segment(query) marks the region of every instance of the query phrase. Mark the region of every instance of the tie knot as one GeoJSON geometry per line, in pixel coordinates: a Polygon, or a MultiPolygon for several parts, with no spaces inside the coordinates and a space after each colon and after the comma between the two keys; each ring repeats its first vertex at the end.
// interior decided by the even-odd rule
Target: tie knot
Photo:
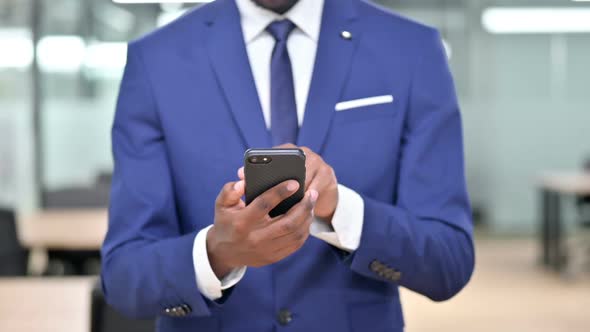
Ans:
{"type": "Polygon", "coordinates": [[[295,27],[294,23],[287,19],[271,22],[266,29],[274,38],[276,42],[282,41],[286,40],[295,27]]]}

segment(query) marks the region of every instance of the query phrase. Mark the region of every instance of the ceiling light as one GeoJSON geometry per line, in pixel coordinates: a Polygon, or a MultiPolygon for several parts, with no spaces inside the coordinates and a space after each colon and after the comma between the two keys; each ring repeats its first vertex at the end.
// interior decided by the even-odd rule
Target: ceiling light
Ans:
{"type": "Polygon", "coordinates": [[[33,43],[31,39],[30,33],[27,29],[11,28],[0,29],[0,50],[10,50],[5,52],[0,52],[0,68],[25,69],[31,65],[33,61],[33,43]]]}
{"type": "Polygon", "coordinates": [[[86,53],[86,45],[84,41],[80,36],[68,35],[57,35],[55,36],[48,36],[41,38],[37,45],[37,57],[40,67],[43,71],[52,72],[70,73],[78,71],[82,65],[84,61],[86,53]]]}
{"type": "Polygon", "coordinates": [[[123,42],[94,42],[89,44],[86,51],[86,55],[84,61],[84,67],[95,70],[111,70],[117,73],[122,71],[126,63],[127,47],[127,43],[123,42]]]}
{"type": "Polygon", "coordinates": [[[482,25],[489,33],[504,34],[567,33],[585,33],[590,32],[590,8],[558,7],[553,8],[549,7],[494,7],[484,10],[482,16],[482,25]]]}
{"type": "Polygon", "coordinates": [[[214,1],[212,0],[113,0],[114,3],[127,4],[138,4],[157,3],[206,3],[214,1]]]}

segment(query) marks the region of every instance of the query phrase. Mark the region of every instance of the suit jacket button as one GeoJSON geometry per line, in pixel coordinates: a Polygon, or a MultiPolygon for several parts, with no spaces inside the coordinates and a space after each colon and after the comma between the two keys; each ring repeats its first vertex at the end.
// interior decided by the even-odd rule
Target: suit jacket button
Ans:
{"type": "Polygon", "coordinates": [[[377,260],[373,260],[370,264],[369,268],[370,266],[371,271],[376,272],[378,272],[382,270],[383,269],[383,265],[378,261],[377,260]]]}
{"type": "Polygon", "coordinates": [[[292,321],[292,314],[289,310],[285,309],[282,309],[278,312],[277,319],[280,325],[286,326],[287,325],[292,321]]]}
{"type": "Polygon", "coordinates": [[[393,280],[393,278],[396,272],[394,271],[396,270],[390,269],[386,269],[384,275],[385,273],[385,278],[391,280],[393,280]]]}
{"type": "Polygon", "coordinates": [[[181,306],[185,313],[186,314],[188,314],[192,312],[192,310],[190,306],[186,304],[184,304],[181,306]]]}

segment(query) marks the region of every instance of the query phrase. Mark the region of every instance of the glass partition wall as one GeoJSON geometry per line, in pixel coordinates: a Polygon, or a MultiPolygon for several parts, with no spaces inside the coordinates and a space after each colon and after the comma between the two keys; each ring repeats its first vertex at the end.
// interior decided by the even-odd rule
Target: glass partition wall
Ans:
{"type": "Polygon", "coordinates": [[[106,0],[41,0],[40,30],[41,34],[38,44],[38,54],[42,94],[41,99],[40,122],[41,141],[39,145],[42,180],[42,204],[46,207],[82,207],[105,206],[108,201],[109,182],[112,165],[110,149],[110,130],[119,83],[126,60],[126,41],[154,27],[159,7],[155,5],[135,5],[131,9],[106,0]]]}
{"type": "Polygon", "coordinates": [[[46,207],[88,207],[103,206],[107,205],[112,165],[110,142],[110,130],[119,84],[126,60],[126,43],[175,17],[186,8],[181,4],[172,5],[148,4],[120,4],[107,0],[40,0],[41,14],[40,19],[41,35],[37,45],[41,83],[40,136],[39,154],[42,189],[42,205],[46,207]]]}
{"type": "Polygon", "coordinates": [[[30,161],[32,145],[33,130],[31,124],[32,106],[30,89],[32,84],[33,45],[32,41],[31,18],[32,0],[7,0],[0,2],[0,208],[13,208],[21,199],[24,205],[30,206],[34,205],[34,200],[27,200],[22,198],[35,196],[35,181],[30,175],[34,173],[33,165],[30,161]]]}

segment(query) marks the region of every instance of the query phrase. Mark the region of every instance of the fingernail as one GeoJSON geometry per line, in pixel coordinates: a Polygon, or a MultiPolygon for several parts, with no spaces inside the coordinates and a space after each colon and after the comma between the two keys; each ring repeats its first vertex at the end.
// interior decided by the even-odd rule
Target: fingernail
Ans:
{"type": "Polygon", "coordinates": [[[236,191],[240,191],[242,187],[243,183],[243,181],[239,181],[235,183],[234,186],[234,190],[236,191]]]}
{"type": "Polygon", "coordinates": [[[315,190],[311,190],[310,193],[310,199],[312,203],[315,203],[317,200],[319,195],[317,191],[315,190]]]}
{"type": "Polygon", "coordinates": [[[287,190],[291,191],[295,191],[297,189],[298,185],[298,183],[294,181],[290,181],[287,186],[287,190]]]}

